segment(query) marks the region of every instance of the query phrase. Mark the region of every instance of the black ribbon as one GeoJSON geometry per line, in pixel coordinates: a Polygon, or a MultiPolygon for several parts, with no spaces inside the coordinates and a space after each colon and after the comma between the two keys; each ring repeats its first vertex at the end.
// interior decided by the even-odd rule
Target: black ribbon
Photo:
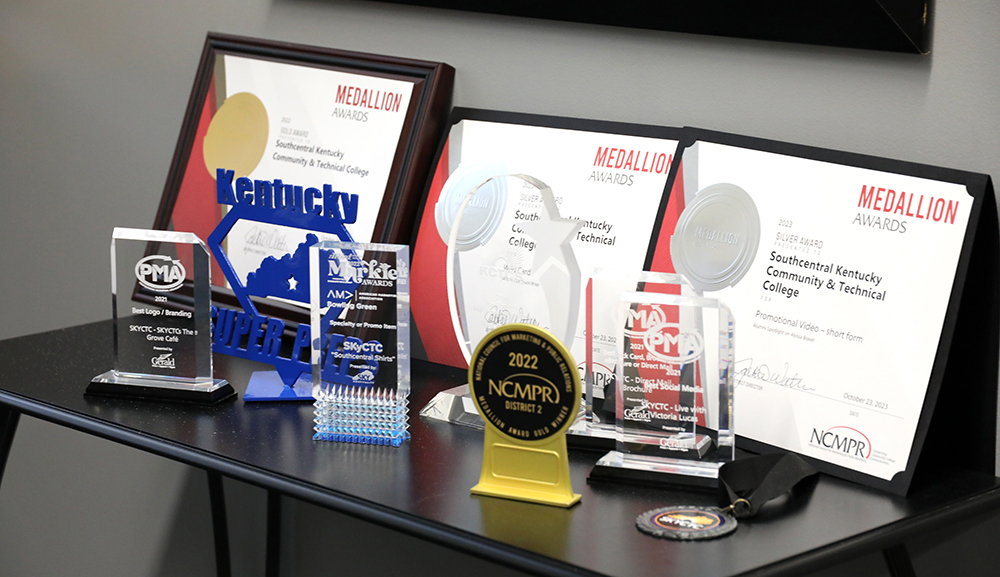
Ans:
{"type": "Polygon", "coordinates": [[[719,472],[720,506],[738,519],[754,516],[765,503],[789,491],[802,480],[817,473],[818,471],[794,453],[770,454],[736,460],[721,467],[719,472]]]}

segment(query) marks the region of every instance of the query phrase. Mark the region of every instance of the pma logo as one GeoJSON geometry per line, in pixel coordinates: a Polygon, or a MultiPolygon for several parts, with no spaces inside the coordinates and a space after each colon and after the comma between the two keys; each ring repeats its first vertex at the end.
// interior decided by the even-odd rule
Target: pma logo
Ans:
{"type": "Polygon", "coordinates": [[[134,270],[136,278],[142,287],[157,292],[170,292],[179,289],[186,276],[186,270],[181,262],[164,255],[150,255],[137,262],[134,270]]]}
{"type": "Polygon", "coordinates": [[[809,441],[810,445],[821,447],[827,450],[844,454],[855,458],[868,459],[871,454],[871,443],[867,436],[853,428],[845,426],[836,426],[821,430],[813,428],[809,441]]]}
{"type": "Polygon", "coordinates": [[[699,333],[683,329],[680,325],[672,323],[661,323],[648,328],[643,334],[642,339],[645,349],[653,359],[672,364],[683,364],[691,362],[699,358],[704,350],[704,341],[699,333]]]}
{"type": "Polygon", "coordinates": [[[176,360],[172,357],[172,353],[165,353],[151,358],[151,364],[153,368],[174,369],[176,365],[176,360]]]}

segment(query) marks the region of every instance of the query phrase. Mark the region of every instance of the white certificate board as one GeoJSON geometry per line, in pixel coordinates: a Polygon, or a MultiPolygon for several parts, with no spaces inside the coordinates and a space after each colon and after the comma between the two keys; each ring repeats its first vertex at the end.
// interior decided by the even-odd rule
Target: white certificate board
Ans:
{"type": "MultiPolygon", "coordinates": [[[[684,149],[659,241],[646,263],[654,269],[673,272],[669,246],[670,214],[680,214],[706,187],[723,182],[740,187],[753,199],[760,217],[760,238],[756,255],[746,275],[734,285],[705,293],[727,303],[736,318],[735,429],[748,449],[793,451],[811,458],[822,470],[905,494],[933,413],[949,348],[985,189],[970,174],[725,135],[715,135],[716,142],[700,139],[684,149]]],[[[984,401],[995,414],[995,393],[984,401]]],[[[956,429],[955,445],[966,443],[956,429]]]]}
{"type": "MultiPolygon", "coordinates": [[[[422,341],[424,358],[438,363],[466,367],[450,318],[445,277],[446,246],[435,221],[435,207],[450,177],[469,167],[488,164],[501,167],[505,174],[527,174],[551,186],[561,216],[585,222],[572,244],[585,283],[592,269],[609,266],[610,262],[621,268],[641,269],[653,235],[678,144],[680,130],[644,126],[465,109],[453,112],[451,129],[439,155],[415,241],[411,281],[415,287],[411,298],[411,311],[422,341]]],[[[585,360],[584,310],[581,306],[575,339],[567,345],[579,365],[585,360]]],[[[477,286],[473,277],[463,290],[471,293],[487,289],[477,286]]]]}

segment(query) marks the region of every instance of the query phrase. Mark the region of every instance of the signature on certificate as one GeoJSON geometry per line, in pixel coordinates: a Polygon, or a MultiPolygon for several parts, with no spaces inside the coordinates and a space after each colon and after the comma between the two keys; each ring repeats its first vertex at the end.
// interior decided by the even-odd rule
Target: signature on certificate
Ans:
{"type": "Polygon", "coordinates": [[[760,385],[751,381],[764,382],[791,389],[806,392],[816,391],[815,389],[805,384],[797,372],[793,372],[788,363],[784,363],[783,367],[779,369],[772,369],[769,365],[762,363],[755,365],[753,357],[739,360],[735,364],[735,387],[746,386],[760,390],[760,385]]]}

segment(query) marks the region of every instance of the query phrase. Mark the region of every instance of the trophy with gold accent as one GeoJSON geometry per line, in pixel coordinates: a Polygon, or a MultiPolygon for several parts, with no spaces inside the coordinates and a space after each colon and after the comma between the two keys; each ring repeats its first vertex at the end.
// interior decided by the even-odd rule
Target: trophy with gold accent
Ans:
{"type": "Polygon", "coordinates": [[[472,356],[469,371],[469,388],[477,410],[485,422],[484,455],[480,482],[472,488],[472,494],[513,499],[567,508],[578,502],[581,495],[573,493],[569,476],[565,434],[577,415],[580,404],[580,377],[571,355],[564,345],[547,330],[525,324],[509,324],[493,330],[482,340],[472,356]]]}

